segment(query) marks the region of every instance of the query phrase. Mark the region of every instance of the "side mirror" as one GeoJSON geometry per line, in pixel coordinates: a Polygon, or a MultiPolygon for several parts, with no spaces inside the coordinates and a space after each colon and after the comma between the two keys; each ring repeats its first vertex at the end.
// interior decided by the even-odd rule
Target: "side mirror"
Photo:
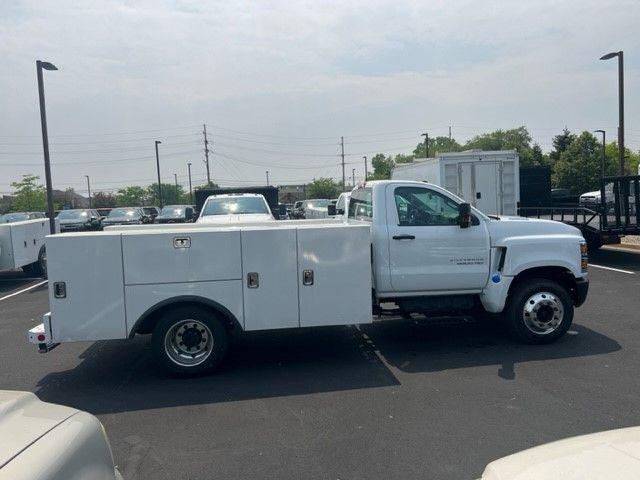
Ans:
{"type": "Polygon", "coordinates": [[[468,228],[471,224],[471,207],[469,203],[462,203],[458,205],[458,214],[459,212],[458,223],[460,228],[468,228]]]}
{"type": "Polygon", "coordinates": [[[327,208],[328,210],[328,215],[331,216],[335,216],[336,214],[336,206],[333,204],[329,204],[327,208]]]}

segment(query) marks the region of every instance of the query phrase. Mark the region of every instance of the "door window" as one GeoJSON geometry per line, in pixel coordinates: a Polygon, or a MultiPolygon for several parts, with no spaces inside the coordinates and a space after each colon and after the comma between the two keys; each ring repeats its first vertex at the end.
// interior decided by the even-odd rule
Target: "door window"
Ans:
{"type": "Polygon", "coordinates": [[[429,189],[418,187],[397,187],[394,192],[395,201],[398,215],[399,226],[436,226],[457,225],[459,216],[457,203],[445,196],[435,191],[429,189]]]}

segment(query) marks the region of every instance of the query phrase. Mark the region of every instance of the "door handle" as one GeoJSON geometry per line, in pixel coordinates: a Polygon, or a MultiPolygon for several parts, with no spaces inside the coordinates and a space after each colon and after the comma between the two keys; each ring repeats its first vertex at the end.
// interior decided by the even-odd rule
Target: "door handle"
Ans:
{"type": "Polygon", "coordinates": [[[415,239],[415,236],[413,235],[406,234],[402,235],[394,235],[392,238],[395,240],[411,240],[415,239]]]}

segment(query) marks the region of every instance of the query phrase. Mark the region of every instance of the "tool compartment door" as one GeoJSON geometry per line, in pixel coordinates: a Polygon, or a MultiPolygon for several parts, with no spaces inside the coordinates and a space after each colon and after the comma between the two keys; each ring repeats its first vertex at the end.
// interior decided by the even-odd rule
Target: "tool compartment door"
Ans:
{"type": "Polygon", "coordinates": [[[371,250],[370,227],[366,225],[341,225],[330,227],[325,225],[321,227],[298,227],[297,238],[300,327],[368,323],[372,323],[371,276],[371,250]]]}
{"type": "Polygon", "coordinates": [[[49,285],[49,302],[51,310],[52,337],[55,342],[116,339],[126,337],[121,239],[119,234],[107,235],[66,234],[48,237],[46,241],[49,285]],[[62,298],[57,298],[54,291],[56,282],[64,282],[66,295],[62,298]]]}
{"type": "Polygon", "coordinates": [[[278,229],[245,229],[241,232],[242,242],[243,290],[245,330],[255,330],[299,327],[296,234],[296,228],[278,229]]]}
{"type": "Polygon", "coordinates": [[[238,229],[232,230],[206,231],[193,229],[188,231],[135,230],[122,232],[125,285],[133,285],[228,280],[239,280],[241,276],[240,233],[238,229]]]}

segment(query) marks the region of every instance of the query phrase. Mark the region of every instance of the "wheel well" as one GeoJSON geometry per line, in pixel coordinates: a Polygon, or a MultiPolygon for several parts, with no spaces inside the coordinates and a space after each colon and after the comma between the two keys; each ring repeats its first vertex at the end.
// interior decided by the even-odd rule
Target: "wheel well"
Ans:
{"type": "Polygon", "coordinates": [[[524,280],[535,278],[540,278],[555,281],[565,288],[573,299],[575,294],[576,281],[574,276],[568,269],[557,266],[547,266],[545,267],[537,267],[525,270],[516,275],[509,288],[509,294],[511,294],[515,287],[524,280]]]}
{"type": "Polygon", "coordinates": [[[177,297],[160,303],[147,310],[136,322],[131,330],[129,337],[131,338],[136,334],[148,334],[152,332],[156,324],[164,314],[172,310],[186,306],[197,307],[210,312],[218,317],[229,332],[242,330],[240,323],[234,315],[227,309],[216,302],[204,298],[196,297],[177,297]]]}

